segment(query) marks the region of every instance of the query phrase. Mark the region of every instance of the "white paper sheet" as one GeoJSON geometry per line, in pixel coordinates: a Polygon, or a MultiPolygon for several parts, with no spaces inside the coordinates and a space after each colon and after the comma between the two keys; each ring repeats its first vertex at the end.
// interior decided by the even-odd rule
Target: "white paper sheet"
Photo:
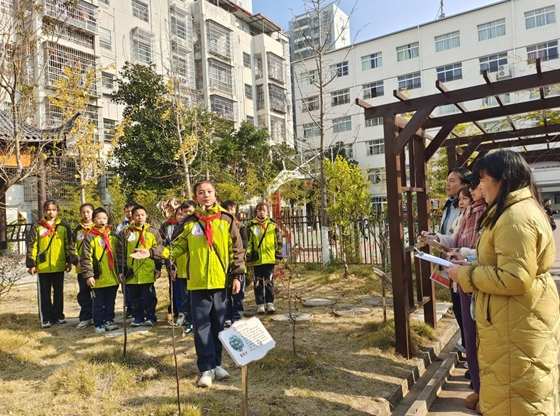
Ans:
{"type": "Polygon", "coordinates": [[[455,265],[455,264],[447,260],[440,257],[434,256],[427,253],[421,253],[416,253],[416,257],[420,258],[422,260],[445,267],[451,267],[455,265]]]}

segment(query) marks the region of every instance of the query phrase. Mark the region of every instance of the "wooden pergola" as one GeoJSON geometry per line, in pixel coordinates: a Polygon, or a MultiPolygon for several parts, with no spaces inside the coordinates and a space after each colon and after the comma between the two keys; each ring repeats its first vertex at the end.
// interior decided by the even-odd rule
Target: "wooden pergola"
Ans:
{"type": "Polygon", "coordinates": [[[414,257],[409,247],[415,243],[419,230],[429,230],[428,191],[426,181],[426,164],[439,148],[446,148],[449,169],[459,166],[469,166],[479,157],[494,149],[516,147],[523,147],[522,153],[528,162],[551,160],[560,160],[560,149],[550,149],[550,144],[555,141],[560,133],[560,124],[551,124],[546,118],[546,110],[560,107],[560,96],[546,97],[544,86],[560,83],[560,70],[542,71],[540,60],[536,60],[534,74],[492,82],[486,73],[481,74],[485,82],[480,85],[454,90],[448,90],[443,83],[436,81],[437,93],[421,97],[408,99],[395,89],[393,95],[399,101],[375,107],[358,98],[355,103],[364,109],[366,119],[383,117],[387,190],[387,204],[389,212],[390,250],[396,342],[396,351],[409,359],[412,353],[409,320],[409,313],[423,307],[425,322],[433,327],[437,324],[436,319],[434,283],[430,279],[430,266],[414,257]],[[523,90],[538,90],[540,96],[535,100],[505,104],[500,96],[523,90]],[[516,126],[512,116],[536,112],[542,120],[536,127],[516,126]],[[474,100],[480,100],[488,97],[495,97],[496,107],[468,110],[463,103],[474,100]],[[509,126],[499,132],[488,132],[480,121],[500,118],[509,126]],[[460,137],[452,131],[462,123],[472,123],[481,134],[460,137]],[[431,117],[432,112],[439,106],[454,105],[458,112],[450,115],[431,117]],[[429,138],[425,133],[425,129],[439,129],[433,138],[429,138]],[[526,146],[541,145],[538,150],[527,150],[526,146]],[[411,119],[404,119],[403,114],[412,114],[411,119]]]}

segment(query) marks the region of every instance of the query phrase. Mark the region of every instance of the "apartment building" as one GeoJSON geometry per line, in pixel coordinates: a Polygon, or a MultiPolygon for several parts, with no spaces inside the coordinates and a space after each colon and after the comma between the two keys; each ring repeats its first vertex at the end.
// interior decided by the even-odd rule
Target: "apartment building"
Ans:
{"type": "MultiPolygon", "coordinates": [[[[92,91],[87,113],[97,127],[97,137],[109,146],[124,108],[110,101],[117,74],[127,61],[147,65],[153,64],[157,72],[177,81],[177,93],[189,104],[202,105],[238,126],[246,120],[269,130],[272,143],[293,146],[293,134],[291,78],[288,36],[282,33],[281,28],[265,16],[252,13],[252,0],[79,0],[71,3],[64,0],[43,0],[42,14],[35,16],[33,23],[38,29],[44,25],[54,25],[57,29],[57,36],[41,40],[36,70],[44,72],[38,95],[38,122],[43,128],[58,125],[62,122],[62,111],[50,105],[47,98],[53,91],[54,82],[62,76],[64,67],[94,68],[100,76],[92,91]]],[[[30,179],[26,184],[17,186],[7,195],[11,202],[11,218],[17,211],[30,213],[35,207],[36,184],[30,179]]]]}
{"type": "MultiPolygon", "coordinates": [[[[560,68],[558,49],[559,29],[557,2],[550,0],[506,0],[328,52],[324,72],[335,79],[326,87],[326,144],[354,159],[366,171],[371,182],[371,189],[376,198],[381,200],[385,196],[383,127],[381,119],[364,120],[363,110],[354,104],[355,98],[362,98],[374,106],[394,101],[393,90],[398,90],[410,98],[436,93],[435,80],[441,80],[451,90],[485,83],[480,73],[485,69],[493,80],[521,76],[536,72],[534,61],[541,57],[543,70],[560,68]]],[[[315,84],[317,75],[315,60],[311,57],[293,62],[295,115],[297,147],[304,152],[314,153],[319,145],[319,132],[315,122],[318,112],[318,92],[315,84]]],[[[560,161],[533,164],[535,175],[544,195],[560,203],[560,161]]],[[[538,98],[539,91],[526,91],[501,97],[504,104],[538,98]]],[[[468,110],[499,105],[491,96],[487,99],[464,103],[468,110]]],[[[434,110],[434,116],[460,111],[453,106],[442,106],[434,110]]],[[[500,128],[503,122],[494,120],[483,123],[486,132],[500,128]]],[[[560,93],[556,85],[546,89],[547,96],[560,93]]]]}
{"type": "Polygon", "coordinates": [[[312,10],[294,17],[289,24],[289,31],[291,50],[291,57],[292,61],[308,58],[314,54],[313,50],[323,43],[328,51],[345,47],[351,45],[350,24],[349,16],[334,2],[325,6],[318,11],[312,10]]]}

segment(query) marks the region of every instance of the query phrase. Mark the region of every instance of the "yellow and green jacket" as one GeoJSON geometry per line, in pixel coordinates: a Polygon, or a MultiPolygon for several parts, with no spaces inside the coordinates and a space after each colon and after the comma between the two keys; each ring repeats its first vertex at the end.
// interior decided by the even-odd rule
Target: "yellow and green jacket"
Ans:
{"type": "MultiPolygon", "coordinates": [[[[83,244],[85,239],[93,227],[95,225],[91,224],[87,225],[79,224],[74,230],[74,238],[76,254],[78,258],[81,258],[83,250],[83,244]]],[[[81,272],[81,262],[78,262],[76,266],[76,271],[79,275],[81,272]]]]}
{"type": "Polygon", "coordinates": [[[162,247],[152,250],[152,255],[156,258],[170,258],[178,264],[178,277],[184,257],[188,290],[224,289],[228,283],[228,273],[233,276],[245,273],[244,251],[238,228],[232,216],[217,204],[208,211],[197,210],[195,214],[186,218],[182,226],[182,231],[173,241],[170,247],[162,247]],[[210,247],[204,233],[204,223],[196,217],[196,213],[205,217],[219,212],[221,217],[211,220],[213,240],[212,248],[210,247]]]}
{"type": "Polygon", "coordinates": [[[96,279],[94,288],[99,288],[115,286],[119,284],[118,276],[120,263],[117,254],[120,241],[118,237],[113,233],[109,233],[110,249],[110,253],[112,253],[112,265],[111,262],[111,257],[102,236],[87,233],[83,241],[82,249],[80,257],[80,264],[83,278],[86,279],[93,277],[96,279]],[[99,275],[95,276],[95,269],[97,269],[99,275]]]}
{"type": "Polygon", "coordinates": [[[69,225],[58,218],[54,224],[54,234],[48,235],[49,230],[40,222],[34,225],[31,229],[27,237],[26,268],[36,267],[39,273],[53,273],[62,272],[66,269],[66,264],[77,264],[78,259],[75,252],[75,247],[73,239],[73,234],[69,225]]]}
{"type": "Polygon", "coordinates": [[[132,276],[127,279],[126,284],[145,284],[155,282],[155,275],[156,271],[160,271],[162,265],[160,259],[147,258],[139,260],[130,257],[136,248],[142,248],[150,250],[162,246],[162,242],[159,231],[155,228],[146,223],[140,228],[131,223],[122,233],[123,244],[119,244],[119,253],[118,257],[125,256],[126,260],[126,269],[132,270],[132,276]]]}
{"type": "Polygon", "coordinates": [[[258,259],[251,264],[256,265],[275,264],[277,260],[282,260],[282,238],[280,230],[274,221],[267,217],[263,222],[259,222],[257,219],[253,219],[248,226],[248,235],[247,258],[251,258],[252,254],[256,252],[258,255],[258,259]],[[259,244],[262,238],[262,242],[259,249],[259,244]]]}

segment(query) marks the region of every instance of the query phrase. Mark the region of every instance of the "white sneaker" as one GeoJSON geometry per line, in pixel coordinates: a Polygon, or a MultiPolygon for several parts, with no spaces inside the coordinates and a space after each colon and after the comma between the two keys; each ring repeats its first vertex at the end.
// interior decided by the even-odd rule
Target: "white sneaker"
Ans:
{"type": "Polygon", "coordinates": [[[153,327],[154,326],[154,322],[151,320],[146,320],[143,322],[143,326],[149,327],[153,327]]]}
{"type": "Polygon", "coordinates": [[[197,384],[198,387],[202,387],[204,388],[211,387],[213,381],[215,377],[214,371],[212,370],[207,370],[200,374],[197,384]]]}
{"type": "Polygon", "coordinates": [[[110,321],[106,323],[105,322],[105,327],[106,331],[111,331],[116,330],[120,327],[114,323],[115,322],[110,321]]]}
{"type": "Polygon", "coordinates": [[[52,327],[52,323],[50,322],[45,322],[41,324],[41,328],[46,328],[44,329],[52,327]]]}
{"type": "Polygon", "coordinates": [[[83,329],[89,327],[94,322],[91,320],[83,320],[85,321],[80,321],[76,327],[78,329],[83,329]]]}
{"type": "Polygon", "coordinates": [[[215,379],[218,380],[222,380],[230,377],[230,375],[227,370],[220,366],[217,366],[214,370],[215,379]]]}
{"type": "Polygon", "coordinates": [[[106,331],[105,327],[95,327],[95,333],[100,334],[105,333],[106,331]]]}
{"type": "Polygon", "coordinates": [[[266,312],[272,314],[276,312],[276,310],[274,304],[275,303],[267,303],[266,306],[266,312]]]}
{"type": "Polygon", "coordinates": [[[264,314],[265,312],[265,305],[263,304],[259,304],[261,305],[257,305],[257,314],[264,314]]]}
{"type": "Polygon", "coordinates": [[[185,323],[185,314],[183,313],[179,313],[178,317],[175,323],[176,326],[183,326],[185,323]]]}

